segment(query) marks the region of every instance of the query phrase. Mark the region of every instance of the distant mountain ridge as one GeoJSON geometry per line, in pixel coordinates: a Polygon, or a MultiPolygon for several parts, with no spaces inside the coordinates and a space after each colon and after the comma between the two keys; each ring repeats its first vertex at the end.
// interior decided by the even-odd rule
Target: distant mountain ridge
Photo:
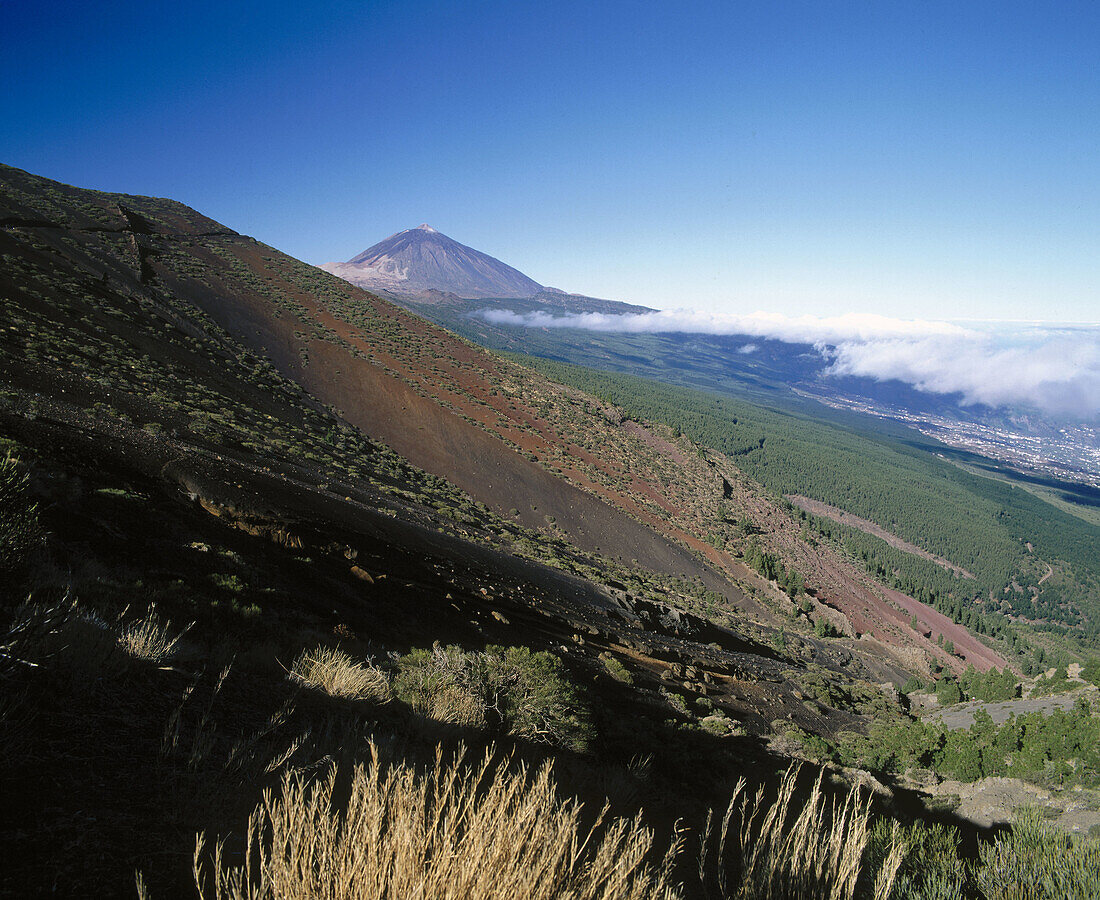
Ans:
{"type": "Polygon", "coordinates": [[[345,262],[327,262],[321,268],[357,286],[380,294],[404,306],[421,311],[424,305],[450,307],[460,314],[469,313],[467,300],[494,300],[527,301],[518,307],[513,303],[508,307],[517,311],[548,311],[556,313],[638,313],[655,311],[646,307],[572,293],[540,284],[518,270],[483,252],[464,245],[426,224],[396,233],[345,262]]]}
{"type": "Polygon", "coordinates": [[[545,288],[518,270],[489,255],[462,244],[426,224],[414,228],[399,232],[376,244],[344,263],[327,263],[320,267],[362,288],[414,294],[431,290],[447,291],[468,298],[507,297],[531,297],[545,288]]]}

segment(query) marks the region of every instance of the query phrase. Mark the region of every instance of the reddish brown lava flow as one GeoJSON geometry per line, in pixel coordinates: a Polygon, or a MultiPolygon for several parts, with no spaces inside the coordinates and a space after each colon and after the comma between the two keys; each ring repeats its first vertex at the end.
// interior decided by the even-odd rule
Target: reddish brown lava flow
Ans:
{"type": "MultiPolygon", "coordinates": [[[[701,579],[705,586],[769,620],[771,613],[747,597],[730,579],[749,576],[745,567],[728,553],[715,549],[678,521],[681,512],[660,481],[640,478],[617,461],[584,451],[576,437],[544,418],[534,404],[517,395],[503,396],[498,387],[516,376],[516,367],[374,296],[344,284],[339,287],[351,302],[349,316],[321,304],[313,294],[285,283],[284,288],[302,308],[305,318],[280,311],[268,298],[239,289],[231,306],[213,295],[196,299],[222,324],[273,359],[277,367],[368,434],[386,443],[417,466],[446,478],[502,514],[512,515],[528,527],[561,529],[578,547],[662,572],[701,579]],[[314,321],[330,339],[300,333],[301,322],[314,321]],[[532,454],[558,467],[557,473],[529,458],[532,454]],[[660,508],[672,521],[657,516],[660,508]]],[[[1005,661],[948,620],[909,597],[899,600],[819,550],[816,559],[793,558],[858,632],[868,634],[890,646],[918,648],[956,668],[968,661],[982,669],[1005,661]],[[909,627],[908,615],[915,615],[921,628],[951,640],[963,658],[949,657],[930,640],[909,627]]],[[[666,458],[685,464],[682,452],[638,423],[626,422],[622,429],[666,458]]],[[[263,247],[246,241],[234,246],[241,263],[254,270],[264,267],[263,247]]],[[[758,511],[764,520],[782,521],[772,506],[758,511]]]]}
{"type": "MultiPolygon", "coordinates": [[[[661,535],[631,515],[653,520],[633,499],[588,482],[596,496],[552,473],[463,416],[483,421],[491,408],[470,402],[466,382],[484,392],[484,371],[496,366],[496,358],[380,299],[348,286],[385,324],[407,330],[410,344],[430,343],[438,352],[440,375],[431,377],[383,348],[368,333],[322,309],[313,297],[300,293],[296,298],[321,326],[342,342],[300,338],[298,320],[279,315],[273,304],[258,296],[239,297],[232,310],[208,302],[206,310],[274,360],[277,367],[327,404],[339,409],[348,421],[382,441],[420,468],[446,478],[505,516],[513,513],[527,527],[545,528],[550,520],[580,548],[662,572],[700,580],[741,607],[756,607],[721,572],[730,566],[710,567],[674,540],[702,544],[687,534],[661,535]],[[415,375],[435,396],[424,396],[410,385],[415,375]],[[436,397],[451,403],[456,409],[447,409],[436,397]]],[[[571,443],[544,421],[536,420],[543,447],[551,447],[543,434],[556,435],[559,444],[571,443]]],[[[247,246],[240,248],[241,261],[254,266],[259,251],[247,246]]]]}

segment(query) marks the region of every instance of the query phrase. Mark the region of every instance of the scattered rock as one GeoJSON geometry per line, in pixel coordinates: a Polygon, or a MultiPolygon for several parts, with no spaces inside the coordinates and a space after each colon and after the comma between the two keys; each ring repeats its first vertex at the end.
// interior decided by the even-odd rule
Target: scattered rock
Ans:
{"type": "Polygon", "coordinates": [[[374,584],[375,581],[372,575],[360,567],[356,565],[351,567],[350,572],[357,578],[370,584],[374,584]]]}

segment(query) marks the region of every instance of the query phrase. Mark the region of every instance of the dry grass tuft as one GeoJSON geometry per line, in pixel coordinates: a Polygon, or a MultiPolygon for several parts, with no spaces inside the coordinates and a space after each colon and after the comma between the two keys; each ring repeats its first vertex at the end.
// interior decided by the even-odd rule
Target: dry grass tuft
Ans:
{"type": "Polygon", "coordinates": [[[392,700],[392,688],[385,672],[369,662],[359,663],[341,651],[325,647],[319,647],[313,650],[302,653],[295,662],[290,673],[292,679],[308,687],[322,691],[334,697],[355,700],[367,700],[382,703],[392,700]]]}
{"type": "Polygon", "coordinates": [[[170,621],[161,622],[156,612],[155,606],[151,605],[145,617],[129,624],[118,624],[118,647],[131,658],[142,660],[158,665],[163,665],[175,657],[181,637],[191,628],[191,624],[173,636],[170,621]]]}
{"type": "Polygon", "coordinates": [[[656,868],[647,862],[654,836],[638,819],[603,821],[603,816],[587,831],[580,825],[581,805],[577,800],[559,800],[549,764],[532,774],[525,768],[508,772],[507,761],[494,763],[489,753],[479,765],[467,766],[460,756],[448,764],[438,750],[434,767],[422,774],[403,764],[382,765],[377,746],[371,742],[371,765],[356,767],[339,812],[335,811],[336,767],[316,782],[287,775],[279,795],[268,794],[249,820],[245,865],[227,866],[220,841],[212,849],[212,873],[202,862],[207,855],[204,835],[197,838],[194,872],[200,895],[221,900],[293,900],[378,898],[382,900],[486,900],[500,898],[595,900],[636,900],[680,897],[668,874],[679,845],[675,843],[656,868]]]}
{"type": "MultiPolygon", "coordinates": [[[[716,875],[711,873],[710,848],[716,838],[713,823],[709,816],[700,856],[700,877],[704,884],[717,881],[721,897],[742,900],[781,898],[788,900],[850,900],[855,895],[871,825],[869,798],[861,799],[854,785],[844,800],[829,800],[822,789],[824,771],[818,777],[798,813],[794,816],[794,797],[799,767],[794,765],[784,775],[775,802],[767,804],[762,788],[750,797],[744,779],[739,779],[717,835],[716,875]],[[730,849],[740,862],[734,878],[730,877],[727,855],[730,849]],[[737,828],[730,827],[736,814],[737,828]]],[[[880,872],[874,875],[874,898],[886,900],[891,891],[904,854],[904,845],[895,831],[880,872]]]]}
{"type": "Polygon", "coordinates": [[[66,672],[74,678],[119,669],[129,660],[142,660],[162,666],[176,655],[181,639],[191,626],[175,634],[170,622],[161,622],[153,605],[143,618],[127,623],[122,619],[126,612],[114,619],[106,619],[93,610],[83,608],[66,593],[61,599],[50,603],[27,601],[17,610],[6,635],[0,639],[0,672],[11,667],[35,668],[47,665],[57,673],[66,672]]]}
{"type": "Polygon", "coordinates": [[[310,727],[305,730],[287,728],[295,709],[289,700],[274,711],[263,724],[232,737],[224,731],[224,715],[215,715],[223,687],[233,668],[230,662],[215,677],[200,671],[184,688],[179,702],[168,718],[162,735],[159,759],[189,773],[201,773],[208,789],[218,791],[229,785],[241,783],[252,785],[280,769],[287,769],[301,757],[324,757],[315,739],[320,736],[322,748],[341,746],[343,737],[355,738],[353,734],[322,734],[316,737],[310,727]],[[197,689],[205,682],[212,684],[208,692],[197,689]],[[205,702],[199,702],[197,694],[206,694],[205,702]]]}

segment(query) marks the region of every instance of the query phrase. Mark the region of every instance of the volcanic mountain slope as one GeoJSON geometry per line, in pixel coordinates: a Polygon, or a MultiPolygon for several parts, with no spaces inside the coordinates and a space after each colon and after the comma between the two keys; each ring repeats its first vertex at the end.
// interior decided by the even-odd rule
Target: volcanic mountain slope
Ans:
{"type": "MultiPolygon", "coordinates": [[[[737,558],[736,535],[721,551],[706,541],[715,527],[714,512],[730,488],[731,462],[705,463],[695,448],[664,439],[642,424],[623,421],[619,412],[481,350],[382,301],[222,227],[179,204],[79,191],[8,169],[5,239],[23,242],[10,256],[27,260],[27,245],[53,263],[50,280],[61,278],[57,256],[67,257],[74,271],[67,284],[114,297],[144,294],[169,335],[181,330],[193,341],[215,328],[241,346],[259,370],[269,365],[342,416],[339,433],[351,427],[391,448],[418,467],[441,476],[516,525],[561,537],[578,550],[614,561],[617,581],[641,587],[647,580],[639,572],[693,581],[723,604],[767,627],[777,621],[773,605],[750,595],[774,596],[737,558]]],[[[897,607],[844,560],[831,558],[838,608],[858,593],[866,609],[843,629],[854,637],[865,632],[902,653],[876,662],[912,667],[914,659],[938,659],[949,666],[960,666],[923,636],[931,628],[900,628],[897,607]]],[[[964,660],[985,668],[1004,659],[961,634],[956,646],[964,660]]],[[[204,411],[174,416],[173,427],[201,437],[211,413],[209,400],[204,411]]],[[[753,512],[770,534],[788,516],[773,505],[756,503],[753,512]]],[[[285,441],[275,429],[266,443],[285,441]]]]}
{"type": "Polygon", "coordinates": [[[554,313],[599,313],[616,314],[653,312],[646,307],[574,294],[541,285],[514,268],[484,253],[457,242],[426,224],[397,233],[369,248],[345,263],[325,263],[321,268],[365,289],[378,293],[414,311],[430,310],[437,316],[445,311],[461,319],[474,309],[500,309],[554,313]],[[483,301],[475,306],[470,303],[471,298],[483,301]],[[506,298],[503,303],[494,302],[496,298],[506,298]]]}
{"type": "Polygon", "coordinates": [[[375,290],[382,289],[412,294],[430,290],[450,291],[465,297],[530,297],[543,290],[542,286],[514,268],[486,254],[455,241],[425,223],[415,228],[397,233],[376,244],[344,263],[328,263],[321,267],[363,288],[375,290]]]}
{"type": "MultiPolygon", "coordinates": [[[[1004,664],[988,647],[955,641],[962,658],[944,654],[846,561],[822,549],[820,579],[807,556],[790,556],[816,585],[800,616],[785,594],[744,566],[736,533],[720,544],[707,539],[733,508],[760,521],[758,541],[779,548],[797,526],[787,511],[745,480],[727,459],[472,345],[378,298],[222,226],[173,201],[83,191],[6,167],[0,170],[0,288],[5,316],[0,338],[0,435],[28,465],[50,541],[37,585],[65,589],[95,622],[154,604],[176,622],[195,621],[196,671],[236,655],[261,688],[233,688],[260,724],[274,713],[258,700],[286,690],[284,662],[312,644],[336,641],[361,656],[440,643],[520,645],[553,652],[593,698],[600,753],[611,759],[652,752],[668,784],[722,777],[789,733],[825,735],[862,727],[871,709],[902,716],[901,708],[873,684],[944,666],[1004,664]],[[814,618],[835,622],[849,637],[815,638],[814,618]],[[681,759],[713,759],[713,768],[683,773],[681,759]],[[815,703],[804,692],[825,681],[831,686],[815,703]]],[[[34,866],[40,833],[16,822],[40,821],[57,849],[82,841],[95,865],[118,866],[122,834],[84,828],[75,811],[118,803],[127,822],[147,816],[118,798],[107,770],[141,781],[141,796],[159,797],[166,788],[156,747],[187,678],[177,670],[138,678],[160,720],[147,722],[94,679],[84,679],[80,703],[51,699],[53,687],[18,669],[28,695],[58,711],[28,728],[26,761],[9,772],[19,789],[4,830],[21,841],[20,866],[34,866]]],[[[58,849],[49,863],[75,894],[84,857],[66,863],[58,849]]],[[[185,822],[163,821],[160,830],[213,826],[192,810],[185,822]]],[[[9,607],[25,597],[17,582],[4,582],[9,607]]],[[[150,849],[168,836],[151,829],[150,849]]],[[[4,877],[21,883],[18,866],[4,877]]]]}

